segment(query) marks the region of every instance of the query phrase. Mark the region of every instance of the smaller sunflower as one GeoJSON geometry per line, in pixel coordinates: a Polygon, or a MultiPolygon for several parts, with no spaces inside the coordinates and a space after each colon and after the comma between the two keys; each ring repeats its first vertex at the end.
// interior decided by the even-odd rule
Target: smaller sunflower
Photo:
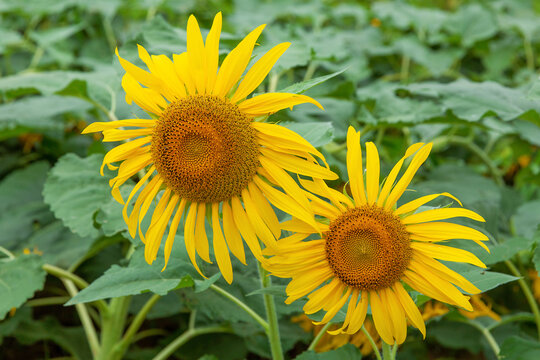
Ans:
{"type": "Polygon", "coordinates": [[[344,333],[353,334],[359,331],[366,317],[369,304],[375,326],[382,339],[389,344],[404,342],[407,331],[407,320],[425,335],[425,325],[420,312],[406,290],[404,284],[434,299],[472,311],[469,297],[461,292],[476,294],[481,291],[466,279],[436,260],[464,262],[485,268],[484,264],[473,254],[464,250],[439,244],[450,239],[470,239],[490,251],[482,242],[489,239],[482,233],[469,227],[440,220],[458,217],[464,217],[479,221],[485,221],[479,214],[463,208],[440,208],[416,212],[423,205],[440,196],[449,197],[462,204],[448,192],[421,197],[396,208],[396,203],[406,189],[418,169],[428,157],[432,144],[417,143],[408,148],[404,157],[395,165],[382,185],[380,183],[380,166],[378,153],[374,143],[367,142],[366,170],[364,174],[359,134],[350,126],[347,137],[347,164],[352,198],[328,187],[322,180],[299,180],[308,191],[314,213],[323,217],[316,229],[296,218],[283,223],[282,228],[295,234],[278,241],[278,248],[266,248],[263,254],[271,256],[263,265],[275,276],[292,279],[286,288],[288,304],[307,295],[308,300],[303,309],[307,315],[323,310],[327,313],[318,324],[328,323],[347,302],[346,317],[341,327],[328,333],[335,334],[344,333]],[[412,157],[411,163],[397,182],[397,177],[406,159],[412,157]],[[304,240],[309,236],[316,233],[324,235],[319,240],[304,240]],[[326,198],[331,202],[326,202],[316,195],[326,198]]]}

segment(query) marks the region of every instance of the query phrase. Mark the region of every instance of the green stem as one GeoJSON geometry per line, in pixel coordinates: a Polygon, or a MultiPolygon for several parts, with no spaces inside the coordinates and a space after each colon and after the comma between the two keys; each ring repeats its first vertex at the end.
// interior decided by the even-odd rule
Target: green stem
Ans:
{"type": "Polygon", "coordinates": [[[457,145],[465,147],[476,155],[486,164],[494,179],[498,186],[504,186],[504,181],[502,177],[501,173],[497,167],[492,161],[489,157],[487,153],[475,144],[469,139],[461,137],[455,136],[446,137],[437,141],[437,146],[445,145],[445,143],[457,145]]]}
{"type": "Polygon", "coordinates": [[[410,57],[406,56],[403,56],[402,58],[400,75],[400,79],[402,82],[406,82],[407,81],[409,76],[410,60],[411,60],[410,57]]]}
{"type": "Polygon", "coordinates": [[[540,311],[537,303],[530,288],[517,268],[511,261],[507,260],[506,259],[505,263],[511,272],[514,276],[518,277],[518,282],[528,302],[532,312],[534,316],[537,327],[538,337],[540,341],[540,311]]]}
{"type": "Polygon", "coordinates": [[[108,42],[111,52],[115,52],[114,51],[116,47],[116,41],[113,30],[111,20],[109,17],[105,16],[102,17],[102,22],[106,38],[108,42]]]}
{"type": "Polygon", "coordinates": [[[525,51],[527,68],[532,71],[536,70],[535,69],[534,58],[533,48],[531,42],[531,41],[528,37],[524,37],[524,49],[525,51]]]}
{"type": "MultiPolygon", "coordinates": [[[[283,354],[279,331],[279,325],[273,295],[264,292],[263,296],[266,312],[268,324],[267,336],[269,340],[271,349],[272,357],[273,360],[283,360],[283,354]]],[[[271,279],[268,273],[259,262],[259,273],[261,284],[263,289],[271,286],[271,279]]]]}
{"type": "Polygon", "coordinates": [[[34,307],[44,306],[59,305],[66,303],[71,298],[68,296],[58,296],[54,297],[50,297],[34,299],[30,300],[25,303],[25,306],[34,307]]]}
{"type": "Polygon", "coordinates": [[[0,247],[0,252],[4,254],[10,259],[15,259],[15,257],[13,253],[5,248],[1,246],[0,247]]]}
{"type": "Polygon", "coordinates": [[[382,358],[379,350],[378,347],[370,334],[367,330],[363,324],[361,328],[361,329],[367,338],[370,344],[377,359],[378,360],[382,360],[382,358]]]}
{"type": "Polygon", "coordinates": [[[96,360],[120,360],[122,354],[116,351],[116,344],[119,342],[123,332],[127,316],[129,306],[131,299],[130,295],[111,299],[108,313],[102,316],[101,348],[96,360]]]}
{"type": "MultiPolygon", "coordinates": [[[[94,357],[98,354],[100,350],[100,346],[97,335],[96,331],[86,308],[85,304],[81,303],[77,303],[75,307],[82,324],[84,331],[88,341],[89,346],[94,357]]],[[[62,283],[63,283],[71,297],[76,296],[78,292],[76,287],[73,281],[69,279],[61,278],[62,283]]]]}
{"type": "MultiPolygon", "coordinates": [[[[53,265],[48,264],[44,264],[42,267],[47,273],[56,277],[62,280],[65,279],[72,281],[80,289],[85,289],[89,284],[85,280],[74,274],[68,271],[53,265]]],[[[100,312],[105,313],[108,311],[107,304],[102,300],[98,300],[92,303],[92,304],[96,305],[100,312]]]]}
{"type": "Polygon", "coordinates": [[[229,293],[223,289],[213,284],[209,287],[213,290],[226,298],[238,306],[243,310],[257,322],[262,326],[265,332],[267,332],[269,327],[268,323],[253,310],[248,306],[240,300],[233,295],[229,293]]]}
{"type": "Polygon", "coordinates": [[[313,76],[318,66],[318,63],[315,61],[311,61],[308,66],[305,74],[303,80],[304,81],[310,80],[313,76]]]}
{"type": "Polygon", "coordinates": [[[179,348],[193,338],[200,335],[211,333],[229,333],[233,331],[229,328],[224,326],[216,326],[214,327],[204,327],[196,329],[189,329],[182,334],[168,345],[155,356],[152,360],[166,360],[179,348]]]}
{"type": "Polygon", "coordinates": [[[499,322],[495,322],[491,325],[486,328],[491,331],[495,328],[508,323],[521,321],[526,322],[535,322],[536,320],[535,316],[530,314],[519,314],[515,315],[502,318],[499,322]]]}
{"type": "Polygon", "coordinates": [[[467,320],[469,321],[462,321],[474,327],[480,331],[497,357],[498,357],[500,352],[500,348],[496,341],[489,330],[489,329],[483,326],[477,322],[472,320],[467,320]]]}
{"type": "Polygon", "coordinates": [[[133,342],[134,337],[144,321],[149,311],[150,311],[160,298],[160,295],[154,294],[145,304],[137,314],[133,320],[122,338],[123,339],[114,346],[112,351],[117,358],[122,358],[130,344],[133,342]]]}
{"type": "Polygon", "coordinates": [[[328,329],[332,324],[333,323],[327,322],[320,331],[315,337],[309,346],[307,350],[315,350],[315,348],[328,329]]]}
{"type": "Polygon", "coordinates": [[[391,345],[388,344],[383,341],[382,340],[382,345],[383,359],[386,360],[394,360],[393,351],[392,353],[391,345]]]}

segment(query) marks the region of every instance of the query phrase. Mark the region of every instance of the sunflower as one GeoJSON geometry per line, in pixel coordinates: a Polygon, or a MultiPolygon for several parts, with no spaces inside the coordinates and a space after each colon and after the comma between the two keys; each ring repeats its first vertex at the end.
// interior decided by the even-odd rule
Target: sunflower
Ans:
{"type": "Polygon", "coordinates": [[[307,198],[287,171],[315,178],[333,179],[338,177],[326,167],[319,165],[317,158],[324,162],[323,155],[299,135],[281,126],[262,121],[270,114],[303,103],[311,103],[322,109],[320,104],[308,96],[285,93],[266,93],[246,99],[261,83],[291,43],[281,43],[267,52],[242,76],[250,60],[253,49],[265,25],[259,26],[246,36],[224,59],[218,70],[222,15],[218,13],[204,42],[195,16],[189,16],[187,28],[187,51],[169,58],[164,55],[150,56],[142,46],[138,46],[139,56],[149,71],[137,67],[116,53],[125,73],[122,82],[128,104],[133,102],[149,113],[149,119],[130,119],[90,124],[82,133],[103,132],[103,141],[124,141],[105,155],[101,169],[102,176],[104,166],[119,172],[110,182],[113,197],[124,205],[123,214],[132,238],[138,233],[145,246],[145,259],[150,264],[155,260],[169,221],[170,225],[164,248],[165,267],[169,259],[174,239],[181,219],[185,218],[184,239],[189,259],[202,276],[196,260],[196,253],[206,262],[211,262],[209,244],[205,228],[206,218],[211,225],[213,233],[213,251],[218,267],[229,284],[233,278],[229,251],[245,265],[245,254],[242,237],[256,258],[262,259],[260,240],[267,246],[274,246],[281,232],[278,220],[270,203],[286,212],[299,212],[307,222],[313,215],[307,198]],[[120,186],[138,172],[141,176],[125,202],[119,191],[120,186]],[[143,233],[141,225],[154,199],[158,199],[147,230],[143,233]]]}
{"type": "Polygon", "coordinates": [[[407,320],[425,335],[425,325],[421,314],[403,284],[417,291],[442,302],[472,310],[469,300],[457,287],[470,294],[480,293],[479,289],[460,275],[436,260],[465,262],[486,268],[474,254],[461,249],[440,245],[444,241],[457,238],[472,240],[488,250],[482,241],[489,240],[484,234],[469,227],[440,220],[463,216],[478,221],[485,220],[473,211],[460,208],[440,208],[416,212],[423,205],[440,196],[445,196],[462,203],[448,192],[421,197],[396,208],[396,203],[406,189],[419,167],[428,157],[432,144],[417,143],[408,148],[405,155],[393,168],[384,183],[380,185],[380,164],[377,150],[373,142],[366,143],[366,172],[364,173],[360,143],[360,134],[350,127],[347,136],[347,164],[352,198],[341,192],[328,188],[323,180],[301,180],[301,184],[312,193],[308,195],[315,213],[323,217],[315,228],[297,218],[282,223],[282,229],[294,232],[291,236],[279,240],[277,248],[266,248],[262,254],[270,256],[263,264],[275,277],[292,278],[286,289],[288,304],[307,295],[308,299],[303,309],[306,314],[312,314],[322,310],[326,312],[322,320],[316,324],[328,323],[347,302],[346,316],[340,328],[329,333],[336,334],[341,333],[354,334],[362,327],[370,304],[373,321],[382,339],[388,344],[401,343],[406,339],[407,320]],[[396,181],[405,159],[413,157],[400,179],[396,181]],[[311,234],[323,234],[319,240],[305,240],[311,234]],[[314,194],[327,198],[329,202],[323,200],[314,194]]]}

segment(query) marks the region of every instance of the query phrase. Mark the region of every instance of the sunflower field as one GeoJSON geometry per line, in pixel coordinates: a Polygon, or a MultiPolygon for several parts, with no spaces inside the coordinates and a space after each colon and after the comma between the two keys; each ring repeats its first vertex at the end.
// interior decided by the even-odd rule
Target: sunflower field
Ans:
{"type": "Polygon", "coordinates": [[[297,0],[0,0],[0,359],[197,360],[271,359],[326,360],[357,359],[442,359],[525,360],[540,358],[540,0],[297,0]]]}

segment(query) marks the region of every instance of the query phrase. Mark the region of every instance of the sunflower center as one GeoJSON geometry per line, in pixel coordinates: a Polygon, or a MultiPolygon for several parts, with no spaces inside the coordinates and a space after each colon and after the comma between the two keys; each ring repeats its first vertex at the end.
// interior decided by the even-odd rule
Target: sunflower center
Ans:
{"type": "Polygon", "coordinates": [[[167,186],[180,196],[194,202],[220,202],[241,194],[255,174],[259,164],[258,157],[259,153],[255,129],[251,127],[251,120],[240,111],[237,106],[222,98],[208,95],[192,95],[172,103],[166,108],[156,123],[152,138],[152,155],[157,171],[164,179],[167,186]]]}
{"type": "Polygon", "coordinates": [[[375,290],[388,287],[400,279],[408,265],[412,254],[409,237],[405,227],[397,216],[375,205],[364,205],[364,206],[348,210],[330,223],[329,231],[325,234],[326,246],[326,255],[330,266],[337,277],[348,285],[363,290],[375,290]]]}

